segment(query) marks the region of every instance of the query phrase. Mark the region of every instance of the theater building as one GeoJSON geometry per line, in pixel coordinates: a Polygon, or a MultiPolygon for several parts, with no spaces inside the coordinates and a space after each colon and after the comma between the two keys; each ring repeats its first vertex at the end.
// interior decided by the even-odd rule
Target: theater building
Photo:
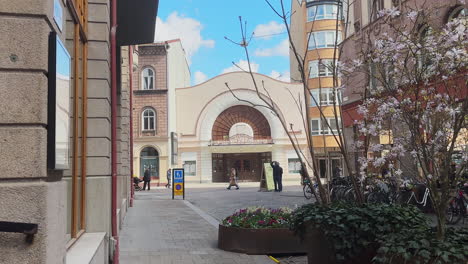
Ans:
{"type": "MultiPolygon", "coordinates": [[[[287,135],[277,116],[270,110],[262,106],[264,104],[257,95],[250,74],[242,72],[235,72],[220,75],[196,86],[176,89],[176,98],[178,150],[178,166],[184,167],[187,175],[186,180],[192,182],[228,182],[230,168],[236,167],[240,181],[261,181],[262,165],[273,160],[280,162],[284,172],[283,180],[299,180],[299,161],[287,135]],[[227,88],[226,83],[231,88],[232,92],[227,88]],[[249,100],[249,104],[241,100],[249,100]]],[[[263,82],[266,91],[260,92],[265,99],[269,95],[280,111],[280,118],[285,120],[289,133],[301,143],[301,148],[305,148],[305,132],[301,115],[291,94],[296,95],[302,95],[302,85],[282,82],[261,74],[253,74],[260,86],[263,82]],[[293,130],[289,130],[291,123],[293,130]]]]}

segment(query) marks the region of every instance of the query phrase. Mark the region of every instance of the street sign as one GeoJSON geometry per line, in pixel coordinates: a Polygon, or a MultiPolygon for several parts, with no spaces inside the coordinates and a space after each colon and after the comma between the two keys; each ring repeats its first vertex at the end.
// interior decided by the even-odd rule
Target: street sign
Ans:
{"type": "Polygon", "coordinates": [[[185,198],[185,188],[184,183],[185,185],[185,174],[184,169],[173,169],[172,172],[172,180],[173,184],[172,193],[172,198],[173,200],[175,196],[182,196],[184,200],[185,198]]]}

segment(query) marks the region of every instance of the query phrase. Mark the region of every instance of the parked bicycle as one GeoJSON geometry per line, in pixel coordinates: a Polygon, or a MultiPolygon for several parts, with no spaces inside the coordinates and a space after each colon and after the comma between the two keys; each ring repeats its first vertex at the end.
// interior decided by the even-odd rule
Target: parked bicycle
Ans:
{"type": "Polygon", "coordinates": [[[311,199],[313,195],[313,193],[312,189],[313,187],[317,194],[318,190],[318,184],[316,183],[312,183],[309,178],[304,178],[303,183],[303,193],[305,198],[307,199],[311,199]]]}
{"type": "Polygon", "coordinates": [[[430,195],[430,191],[428,187],[422,184],[417,184],[412,188],[408,190],[407,188],[405,191],[410,193],[409,198],[406,203],[415,205],[419,208],[424,212],[427,212],[432,211],[432,201],[430,195]],[[421,192],[422,194],[423,192],[422,197],[421,196],[421,192]],[[424,192],[421,191],[424,189],[424,192]],[[419,196],[420,198],[417,197],[419,196]]]}
{"type": "Polygon", "coordinates": [[[468,187],[468,185],[459,184],[458,189],[456,193],[456,196],[450,199],[448,208],[446,214],[446,220],[448,224],[456,224],[461,220],[463,219],[463,225],[466,217],[467,217],[468,207],[468,203],[466,198],[465,197],[466,190],[468,187]]]}

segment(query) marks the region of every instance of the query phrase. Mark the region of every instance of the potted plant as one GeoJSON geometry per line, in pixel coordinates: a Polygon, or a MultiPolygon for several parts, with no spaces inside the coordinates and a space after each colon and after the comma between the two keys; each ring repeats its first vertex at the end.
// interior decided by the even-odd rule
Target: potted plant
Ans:
{"type": "Polygon", "coordinates": [[[298,237],[294,235],[294,232],[289,229],[291,217],[291,210],[287,208],[271,209],[260,207],[252,207],[250,208],[242,209],[224,219],[219,226],[218,239],[218,247],[223,250],[250,254],[267,254],[290,253],[306,253],[305,248],[298,237]]]}

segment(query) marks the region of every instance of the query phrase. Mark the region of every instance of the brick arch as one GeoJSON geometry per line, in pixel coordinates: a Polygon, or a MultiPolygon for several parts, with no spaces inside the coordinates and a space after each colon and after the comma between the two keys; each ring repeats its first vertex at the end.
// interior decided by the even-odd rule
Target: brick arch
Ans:
{"type": "Polygon", "coordinates": [[[254,135],[254,139],[271,139],[271,131],[270,126],[267,120],[263,114],[255,108],[243,105],[237,105],[229,108],[223,111],[216,119],[213,126],[212,131],[212,140],[223,140],[227,137],[229,137],[229,132],[232,126],[238,123],[245,123],[251,126],[253,130],[254,135]]]}

